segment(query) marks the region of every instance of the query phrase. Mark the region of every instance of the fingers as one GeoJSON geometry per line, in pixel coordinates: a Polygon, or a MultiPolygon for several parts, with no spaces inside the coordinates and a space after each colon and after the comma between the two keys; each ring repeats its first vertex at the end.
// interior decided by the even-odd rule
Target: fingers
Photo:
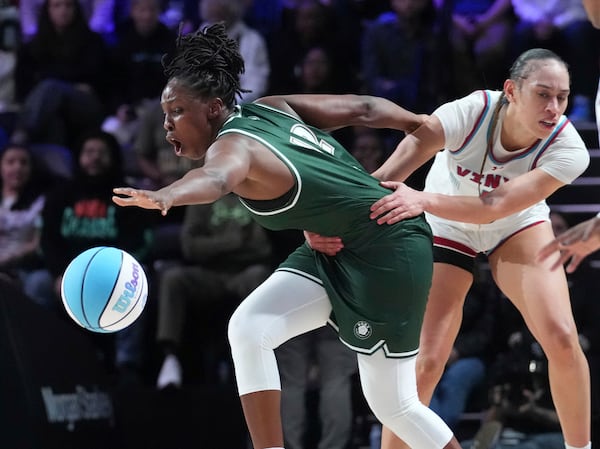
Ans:
{"type": "Polygon", "coordinates": [[[130,198],[126,198],[117,196],[112,196],[112,201],[118,205],[123,207],[130,206],[136,206],[135,201],[135,199],[131,197],[130,198]]]}
{"type": "Polygon", "coordinates": [[[322,236],[318,234],[307,231],[304,232],[305,237],[309,246],[316,251],[321,252],[329,256],[334,256],[345,247],[340,237],[332,237],[322,236]]]}
{"type": "Polygon", "coordinates": [[[113,192],[117,195],[123,195],[132,196],[136,194],[137,190],[132,188],[124,187],[116,187],[118,188],[113,188],[113,192]]]}
{"type": "Polygon", "coordinates": [[[156,209],[160,210],[163,216],[167,215],[168,210],[170,206],[164,201],[155,199],[153,192],[125,187],[113,188],[113,193],[116,193],[111,197],[114,203],[120,206],[135,206],[146,209],[156,209]]]}
{"type": "Polygon", "coordinates": [[[593,233],[595,228],[594,224],[594,220],[592,220],[585,228],[582,238],[582,241],[588,241],[591,236],[593,233]]]}
{"type": "Polygon", "coordinates": [[[542,248],[538,254],[537,259],[538,262],[541,262],[548,258],[548,257],[554,253],[559,250],[560,244],[559,240],[555,240],[550,243],[546,245],[542,248]]]}
{"type": "MultiPolygon", "coordinates": [[[[377,219],[377,224],[381,225],[384,224],[389,224],[387,225],[393,224],[401,220],[400,215],[397,211],[393,210],[378,218],[377,219]]],[[[375,218],[377,217],[372,215],[371,218],[375,218]]]]}
{"type": "Polygon", "coordinates": [[[382,224],[380,221],[382,216],[387,214],[394,209],[395,206],[394,199],[391,195],[387,195],[376,202],[370,207],[371,211],[370,215],[369,215],[371,219],[375,219],[379,217],[378,223],[382,224]]]}
{"type": "Polygon", "coordinates": [[[404,206],[389,202],[386,206],[370,214],[370,219],[376,219],[378,225],[386,224],[391,225],[406,219],[415,217],[421,213],[419,210],[411,210],[404,206]]]}
{"type": "Polygon", "coordinates": [[[573,255],[573,256],[570,261],[566,268],[567,273],[573,273],[577,268],[583,259],[577,255],[573,255]]]}

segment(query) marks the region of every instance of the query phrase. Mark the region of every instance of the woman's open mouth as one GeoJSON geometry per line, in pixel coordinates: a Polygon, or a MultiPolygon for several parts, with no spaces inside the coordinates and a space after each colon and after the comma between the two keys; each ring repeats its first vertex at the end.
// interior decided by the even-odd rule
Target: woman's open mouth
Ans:
{"type": "Polygon", "coordinates": [[[167,139],[173,146],[174,151],[177,156],[181,155],[181,152],[182,146],[181,142],[171,137],[167,136],[167,139]]]}

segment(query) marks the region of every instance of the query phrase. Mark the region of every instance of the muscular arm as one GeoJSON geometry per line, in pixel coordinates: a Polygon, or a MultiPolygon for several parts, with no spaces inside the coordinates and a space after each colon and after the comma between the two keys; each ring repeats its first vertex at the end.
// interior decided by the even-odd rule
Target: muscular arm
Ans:
{"type": "Polygon", "coordinates": [[[249,178],[251,170],[251,153],[244,141],[237,136],[224,136],[213,144],[207,153],[205,163],[202,167],[190,170],[183,177],[169,185],[157,191],[151,191],[126,188],[114,188],[114,194],[126,196],[113,196],[113,201],[120,206],[136,206],[148,209],[158,209],[165,215],[170,208],[174,206],[211,203],[234,190],[249,178]]]}
{"type": "Polygon", "coordinates": [[[418,168],[434,156],[439,151],[444,147],[445,140],[442,126],[438,118],[432,115],[426,120],[422,126],[413,133],[405,137],[398,145],[395,150],[385,162],[373,174],[376,178],[386,181],[403,181],[418,168]]]}
{"type": "Polygon", "coordinates": [[[593,26],[600,29],[600,0],[583,0],[583,4],[586,10],[589,19],[593,26]]]}
{"type": "Polygon", "coordinates": [[[391,224],[406,218],[413,217],[425,211],[445,219],[468,223],[485,224],[513,214],[549,197],[552,193],[562,186],[562,182],[540,169],[535,169],[529,172],[511,180],[489,193],[480,197],[466,196],[455,196],[435,193],[416,191],[402,184],[397,185],[393,183],[386,186],[397,189],[394,193],[383,198],[372,206],[371,218],[376,218],[379,224],[387,223],[391,224]]]}
{"type": "Polygon", "coordinates": [[[387,128],[401,130],[410,133],[425,121],[426,116],[415,114],[386,99],[378,97],[352,94],[342,95],[301,95],[272,96],[262,98],[256,101],[299,117],[305,122],[313,126],[329,131],[348,126],[364,126],[376,128],[387,128]]]}

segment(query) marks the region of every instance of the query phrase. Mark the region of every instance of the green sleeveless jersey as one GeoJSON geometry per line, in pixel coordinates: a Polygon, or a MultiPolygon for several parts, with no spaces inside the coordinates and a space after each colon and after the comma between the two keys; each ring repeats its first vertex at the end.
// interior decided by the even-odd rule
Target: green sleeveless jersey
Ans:
{"type": "Polygon", "coordinates": [[[422,216],[391,225],[379,225],[369,217],[371,204],[391,192],[380,186],[378,180],[367,173],[355,159],[330,135],[306,124],[294,116],[261,104],[238,105],[233,116],[224,124],[217,137],[229,133],[237,133],[256,140],[272,151],[289,169],[295,179],[295,187],[284,197],[271,201],[256,201],[239,198],[261,225],[271,230],[294,229],[311,231],[323,235],[340,236],[345,248],[333,258],[313,251],[306,244],[298,248],[279,268],[311,278],[325,287],[333,307],[332,324],[337,328],[342,341],[359,352],[370,353],[383,346],[388,356],[411,356],[417,352],[421,325],[432,274],[432,246],[430,229],[422,216]]]}

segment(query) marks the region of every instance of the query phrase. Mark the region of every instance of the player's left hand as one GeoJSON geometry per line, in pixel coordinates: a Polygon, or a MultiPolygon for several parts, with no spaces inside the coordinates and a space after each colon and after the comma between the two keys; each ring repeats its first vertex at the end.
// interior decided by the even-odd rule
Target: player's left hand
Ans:
{"type": "Polygon", "coordinates": [[[161,191],[154,191],[137,189],[125,187],[113,188],[114,195],[112,198],[113,202],[120,206],[135,206],[146,209],[156,209],[160,210],[162,215],[166,215],[168,211],[172,206],[172,201],[169,196],[161,191]]]}
{"type": "Polygon", "coordinates": [[[383,187],[394,190],[393,192],[385,196],[376,202],[371,206],[371,210],[370,219],[376,219],[378,224],[393,224],[405,219],[415,217],[423,213],[424,210],[420,200],[421,192],[413,189],[400,182],[388,181],[384,181],[380,183],[383,187]]]}

